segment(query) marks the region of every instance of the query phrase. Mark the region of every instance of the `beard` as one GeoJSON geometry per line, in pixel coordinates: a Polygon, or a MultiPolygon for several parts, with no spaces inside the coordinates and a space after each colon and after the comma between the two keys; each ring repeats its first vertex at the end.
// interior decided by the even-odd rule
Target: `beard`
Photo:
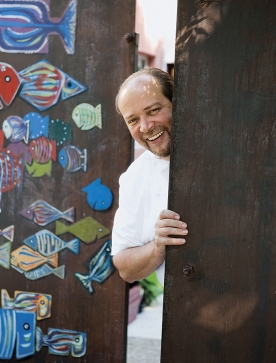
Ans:
{"type": "Polygon", "coordinates": [[[146,136],[149,137],[150,137],[157,133],[161,131],[167,132],[169,139],[166,145],[162,147],[157,145],[152,146],[146,142],[144,142],[143,146],[155,155],[161,158],[166,157],[170,155],[171,145],[171,135],[170,130],[166,127],[165,127],[160,130],[156,130],[156,129],[151,131],[150,135],[146,136]]]}

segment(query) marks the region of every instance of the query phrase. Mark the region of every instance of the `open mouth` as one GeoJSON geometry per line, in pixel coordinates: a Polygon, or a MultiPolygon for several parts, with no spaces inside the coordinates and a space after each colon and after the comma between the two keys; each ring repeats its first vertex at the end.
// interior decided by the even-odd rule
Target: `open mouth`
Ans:
{"type": "Polygon", "coordinates": [[[164,132],[165,131],[162,131],[157,134],[153,136],[148,138],[147,140],[152,141],[153,141],[159,138],[164,132]]]}

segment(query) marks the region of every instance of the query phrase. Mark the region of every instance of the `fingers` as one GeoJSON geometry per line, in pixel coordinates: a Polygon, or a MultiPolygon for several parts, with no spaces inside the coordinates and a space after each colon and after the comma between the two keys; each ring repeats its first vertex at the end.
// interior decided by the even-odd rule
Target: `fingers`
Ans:
{"type": "Polygon", "coordinates": [[[180,220],[180,215],[170,210],[164,210],[160,212],[159,218],[156,223],[155,228],[155,242],[157,246],[173,245],[177,245],[184,244],[186,241],[184,237],[188,234],[187,224],[180,220]]]}

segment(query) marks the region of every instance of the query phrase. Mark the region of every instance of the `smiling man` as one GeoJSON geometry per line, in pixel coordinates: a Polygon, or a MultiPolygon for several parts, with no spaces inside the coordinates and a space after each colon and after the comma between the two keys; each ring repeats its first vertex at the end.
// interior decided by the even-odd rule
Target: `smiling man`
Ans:
{"type": "Polygon", "coordinates": [[[133,138],[141,145],[147,149],[140,157],[133,162],[125,173],[120,177],[119,206],[115,216],[112,237],[112,247],[113,261],[123,279],[128,282],[133,282],[145,278],[156,270],[159,281],[163,284],[164,280],[165,245],[180,245],[185,243],[185,236],[188,232],[186,223],[181,221],[178,214],[167,209],[170,149],[172,114],[172,99],[173,81],[167,73],[155,68],[146,68],[129,76],[122,85],[116,98],[116,109],[123,118],[133,138]]]}

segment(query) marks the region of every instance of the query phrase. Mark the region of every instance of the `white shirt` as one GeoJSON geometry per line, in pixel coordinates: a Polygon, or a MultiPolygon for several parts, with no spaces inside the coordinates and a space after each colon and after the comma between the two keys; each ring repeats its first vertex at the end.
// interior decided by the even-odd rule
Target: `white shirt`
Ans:
{"type": "MultiPolygon", "coordinates": [[[[146,151],[140,156],[139,156],[121,176],[119,180],[120,187],[119,192],[119,207],[115,215],[114,224],[112,234],[112,256],[127,248],[141,246],[155,239],[155,224],[162,209],[167,209],[169,174],[169,161],[159,158],[150,152],[146,151]]],[[[164,285],[164,262],[156,271],[158,279],[164,285]]]]}

